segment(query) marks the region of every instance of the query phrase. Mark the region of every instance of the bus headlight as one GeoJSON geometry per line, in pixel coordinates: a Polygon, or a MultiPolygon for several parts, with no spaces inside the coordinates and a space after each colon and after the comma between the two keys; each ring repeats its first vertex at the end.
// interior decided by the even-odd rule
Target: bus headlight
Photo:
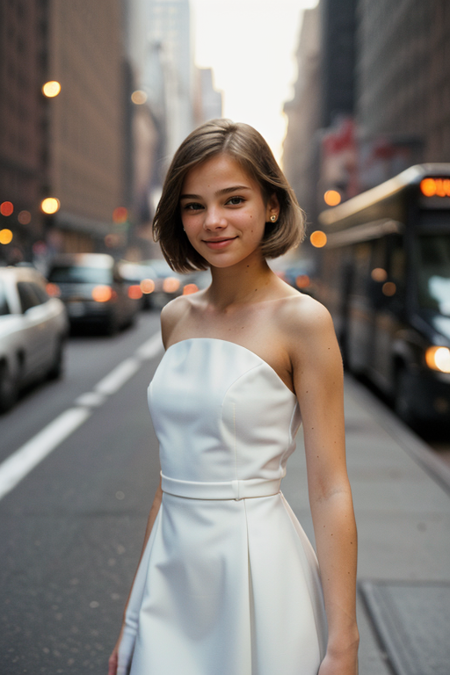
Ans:
{"type": "Polygon", "coordinates": [[[450,349],[446,347],[440,346],[432,346],[427,349],[425,353],[425,357],[426,363],[428,367],[434,370],[445,373],[450,373],[450,349]]]}

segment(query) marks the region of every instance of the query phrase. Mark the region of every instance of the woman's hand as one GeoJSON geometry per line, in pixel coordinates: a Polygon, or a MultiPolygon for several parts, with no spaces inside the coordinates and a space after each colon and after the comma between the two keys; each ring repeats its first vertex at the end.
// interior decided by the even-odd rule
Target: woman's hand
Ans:
{"type": "Polygon", "coordinates": [[[119,637],[113,650],[109,658],[108,663],[108,675],[120,675],[118,671],[118,667],[119,647],[121,643],[122,638],[124,629],[124,625],[122,625],[119,637]]]}

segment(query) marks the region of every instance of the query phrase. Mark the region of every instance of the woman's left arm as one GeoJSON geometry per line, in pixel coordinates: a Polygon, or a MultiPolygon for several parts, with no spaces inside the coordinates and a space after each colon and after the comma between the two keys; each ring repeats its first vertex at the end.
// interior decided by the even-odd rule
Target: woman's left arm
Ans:
{"type": "Polygon", "coordinates": [[[359,637],[356,621],[356,592],[357,536],[351,491],[346,468],[342,359],[330,315],[322,305],[306,297],[302,313],[290,324],[291,346],[290,353],[294,377],[294,384],[303,420],[307,467],[309,496],[328,623],[328,643],[326,655],[319,670],[319,675],[356,675],[359,637]],[[295,344],[292,331],[293,323],[297,324],[295,344]]]}

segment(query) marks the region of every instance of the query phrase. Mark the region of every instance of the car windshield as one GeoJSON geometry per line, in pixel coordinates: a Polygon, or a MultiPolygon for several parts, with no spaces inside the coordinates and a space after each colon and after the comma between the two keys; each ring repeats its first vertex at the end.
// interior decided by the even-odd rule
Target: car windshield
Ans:
{"type": "Polygon", "coordinates": [[[53,267],[49,275],[49,281],[56,283],[82,283],[105,284],[110,284],[112,281],[112,270],[107,268],[102,268],[82,266],[75,265],[71,266],[61,266],[63,265],[53,267]]]}
{"type": "Polygon", "coordinates": [[[450,316],[450,234],[419,235],[417,252],[418,264],[417,268],[419,304],[422,308],[435,310],[446,316],[450,316]]]}
{"type": "Polygon", "coordinates": [[[1,280],[0,281],[0,316],[4,316],[10,314],[9,310],[8,305],[6,298],[4,286],[1,280]]]}

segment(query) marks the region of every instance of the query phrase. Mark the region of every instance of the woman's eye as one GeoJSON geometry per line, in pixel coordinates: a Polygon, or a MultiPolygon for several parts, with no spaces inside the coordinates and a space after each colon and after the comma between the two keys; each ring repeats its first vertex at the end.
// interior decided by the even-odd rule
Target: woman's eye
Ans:
{"type": "Polygon", "coordinates": [[[231,205],[236,205],[240,204],[245,200],[241,197],[236,196],[229,199],[227,203],[231,205]]]}
{"type": "Polygon", "coordinates": [[[189,204],[185,204],[183,208],[185,210],[192,211],[199,210],[203,208],[201,204],[197,203],[187,203],[189,204]]]}

